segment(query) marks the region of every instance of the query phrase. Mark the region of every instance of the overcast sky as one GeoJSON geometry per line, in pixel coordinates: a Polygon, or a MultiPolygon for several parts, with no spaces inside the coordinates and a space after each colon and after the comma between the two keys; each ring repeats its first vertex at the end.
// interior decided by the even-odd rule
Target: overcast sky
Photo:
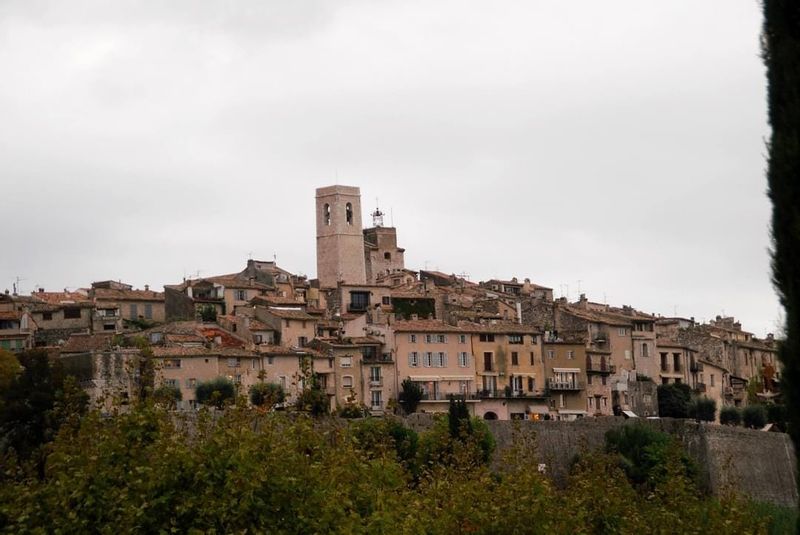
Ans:
{"type": "Polygon", "coordinates": [[[769,279],[769,203],[765,194],[766,99],[764,69],[759,57],[760,10],[756,0],[467,2],[463,0],[341,1],[65,1],[4,0],[0,5],[0,220],[3,230],[0,258],[0,291],[21,276],[21,290],[76,288],[101,279],[121,279],[140,287],[180,282],[185,274],[211,275],[242,270],[248,257],[272,259],[292,271],[315,276],[314,188],[335,183],[361,186],[365,222],[376,201],[392,216],[409,267],[468,274],[470,279],[525,277],[577,299],[579,288],[593,300],[632,305],[650,312],[708,319],[724,312],[760,336],[776,329],[780,309],[769,279]]]}

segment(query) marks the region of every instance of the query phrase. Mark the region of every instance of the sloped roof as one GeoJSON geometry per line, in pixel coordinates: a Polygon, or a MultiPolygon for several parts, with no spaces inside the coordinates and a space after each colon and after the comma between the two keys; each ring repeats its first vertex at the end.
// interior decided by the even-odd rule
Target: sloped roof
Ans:
{"type": "Polygon", "coordinates": [[[148,301],[153,302],[164,301],[164,293],[147,290],[125,290],[117,289],[97,288],[93,290],[93,295],[96,300],[123,301],[148,301]]]}

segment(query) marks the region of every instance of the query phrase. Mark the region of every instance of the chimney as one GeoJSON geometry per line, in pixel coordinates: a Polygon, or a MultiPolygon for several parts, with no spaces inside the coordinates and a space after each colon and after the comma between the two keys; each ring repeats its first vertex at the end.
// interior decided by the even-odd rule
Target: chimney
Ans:
{"type": "Polygon", "coordinates": [[[149,291],[150,289],[148,284],[145,284],[144,287],[145,291],[149,291]]]}
{"type": "Polygon", "coordinates": [[[40,293],[44,293],[44,288],[40,287],[39,289],[38,287],[38,292],[40,293]]]}

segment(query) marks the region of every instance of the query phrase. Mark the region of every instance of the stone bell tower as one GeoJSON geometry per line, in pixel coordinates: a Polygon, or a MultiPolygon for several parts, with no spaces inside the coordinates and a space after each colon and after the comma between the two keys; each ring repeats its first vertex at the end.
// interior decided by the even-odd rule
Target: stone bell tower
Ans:
{"type": "Polygon", "coordinates": [[[339,281],[350,284],[366,284],[366,275],[359,187],[336,185],[316,189],[317,265],[317,275],[321,288],[335,288],[339,281]]]}

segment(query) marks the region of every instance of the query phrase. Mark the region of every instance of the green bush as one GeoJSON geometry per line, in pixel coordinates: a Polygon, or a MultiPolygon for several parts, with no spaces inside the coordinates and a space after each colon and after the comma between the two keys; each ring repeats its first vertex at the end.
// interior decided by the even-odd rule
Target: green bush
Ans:
{"type": "Polygon", "coordinates": [[[688,418],[692,394],[690,387],[683,383],[679,384],[674,383],[658,385],[657,390],[659,413],[659,417],[688,418]]]}
{"type": "Polygon", "coordinates": [[[716,401],[706,397],[701,398],[697,398],[690,404],[690,416],[694,418],[698,421],[702,421],[711,422],[715,421],[716,411],[716,401]]]}
{"type": "Polygon", "coordinates": [[[742,417],[741,412],[737,407],[733,406],[726,406],[721,409],[720,414],[720,423],[723,425],[737,426],[740,425],[742,417]]]}
{"type": "MultiPolygon", "coordinates": [[[[619,463],[629,480],[636,485],[652,484],[664,477],[671,448],[675,448],[675,443],[670,435],[656,430],[644,423],[637,422],[609,430],[605,436],[606,452],[618,455],[619,463]]],[[[682,477],[695,477],[696,469],[690,459],[683,453],[680,458],[683,468],[682,477]]]]}
{"type": "Polygon", "coordinates": [[[755,429],[762,429],[767,423],[767,412],[763,405],[759,404],[752,405],[749,405],[744,408],[742,415],[742,420],[745,427],[755,429]]]}
{"type": "Polygon", "coordinates": [[[249,392],[250,402],[255,406],[270,409],[279,404],[285,402],[285,393],[283,388],[280,384],[272,383],[256,383],[250,387],[249,392]]]}
{"type": "Polygon", "coordinates": [[[178,402],[182,401],[182,392],[178,387],[164,384],[154,390],[153,395],[152,394],[154,402],[161,404],[170,409],[176,408],[178,402]]]}
{"type": "Polygon", "coordinates": [[[399,397],[399,402],[406,414],[411,414],[415,412],[423,396],[423,392],[422,388],[418,383],[414,382],[409,379],[405,379],[401,385],[401,391],[399,397]]]}
{"type": "Polygon", "coordinates": [[[223,377],[218,378],[205,382],[198,383],[196,389],[196,401],[201,404],[213,406],[220,409],[234,401],[236,391],[234,383],[228,379],[223,377]]]}
{"type": "Polygon", "coordinates": [[[370,415],[370,411],[366,406],[360,405],[356,403],[349,403],[340,407],[337,412],[338,416],[342,418],[353,419],[359,418],[363,418],[370,415]]]}
{"type": "Polygon", "coordinates": [[[766,405],[768,422],[772,423],[779,429],[785,433],[787,430],[787,415],[786,406],[781,403],[770,403],[766,405]]]}

